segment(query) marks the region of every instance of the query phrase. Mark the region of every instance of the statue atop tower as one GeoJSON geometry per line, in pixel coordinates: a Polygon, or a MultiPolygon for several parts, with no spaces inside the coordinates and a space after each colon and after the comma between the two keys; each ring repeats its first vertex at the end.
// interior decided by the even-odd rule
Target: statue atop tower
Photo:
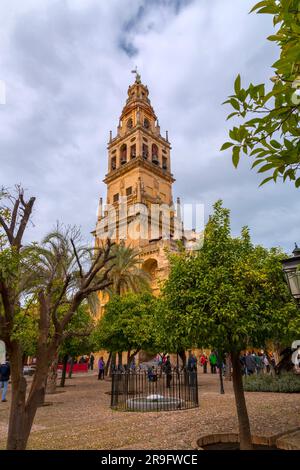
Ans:
{"type": "Polygon", "coordinates": [[[137,65],[134,70],[131,71],[132,74],[133,72],[136,76],[135,83],[141,83],[141,76],[138,72],[137,69],[137,65]]]}

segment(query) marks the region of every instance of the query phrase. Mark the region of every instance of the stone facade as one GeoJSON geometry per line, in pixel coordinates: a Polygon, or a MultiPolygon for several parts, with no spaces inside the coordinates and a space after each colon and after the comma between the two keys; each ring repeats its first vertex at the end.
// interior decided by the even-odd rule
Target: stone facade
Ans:
{"type": "MultiPolygon", "coordinates": [[[[108,169],[104,182],[107,186],[106,204],[103,211],[102,197],[100,198],[96,231],[94,232],[96,245],[108,236],[118,244],[122,239],[126,245],[134,247],[138,250],[142,266],[151,276],[151,286],[154,294],[158,295],[160,288],[160,283],[167,278],[169,271],[167,252],[177,251],[179,239],[190,249],[194,243],[198,243],[199,237],[194,231],[189,231],[184,238],[179,197],[174,206],[172,190],[172,186],[175,180],[171,172],[171,147],[168,137],[168,131],[164,138],[161,134],[159,123],[150,102],[148,88],[141,81],[140,75],[136,72],[135,82],[128,89],[128,96],[120,117],[116,135],[113,137],[111,131],[108,146],[108,169]]],[[[100,317],[108,299],[107,295],[100,294],[100,317]]]]}
{"type": "MultiPolygon", "coordinates": [[[[157,293],[159,289],[159,282],[167,277],[169,268],[166,254],[166,250],[173,251],[177,249],[177,243],[174,239],[182,238],[182,225],[180,219],[176,215],[172,192],[172,185],[175,180],[171,172],[170,145],[167,132],[165,138],[161,135],[159,123],[150,102],[148,88],[141,83],[140,75],[136,73],[136,80],[128,89],[128,97],[120,117],[115,138],[110,132],[110,139],[108,145],[108,171],[104,180],[107,187],[106,207],[103,211],[101,198],[99,206],[97,226],[95,234],[97,244],[101,242],[100,238],[105,238],[106,233],[117,243],[124,239],[125,244],[136,247],[140,254],[143,268],[151,275],[153,292],[157,293]],[[121,202],[127,205],[123,212],[120,208],[121,202]],[[146,215],[139,205],[148,210],[146,215]],[[115,214],[112,218],[111,212],[115,214]]],[[[177,199],[176,210],[181,202],[177,199]]]]}

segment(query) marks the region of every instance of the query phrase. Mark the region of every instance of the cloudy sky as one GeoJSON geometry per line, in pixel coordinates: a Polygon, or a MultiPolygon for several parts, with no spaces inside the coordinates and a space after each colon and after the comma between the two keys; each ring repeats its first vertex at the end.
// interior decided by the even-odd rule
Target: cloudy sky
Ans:
{"type": "Polygon", "coordinates": [[[134,78],[130,71],[137,64],[144,83],[148,85],[151,99],[163,132],[167,129],[172,146],[172,170],[176,179],[173,193],[187,203],[196,202],[205,204],[206,218],[214,201],[221,198],[231,211],[233,232],[237,233],[242,225],[249,225],[255,242],[270,246],[282,245],[288,252],[297,239],[300,243],[299,191],[289,184],[268,185],[258,189],[260,177],[249,170],[251,163],[245,159],[235,171],[229,153],[218,151],[221,145],[227,138],[228,124],[225,119],[230,110],[221,104],[232,91],[235,76],[240,72],[243,82],[268,82],[273,73],[271,67],[278,54],[277,48],[264,39],[274,31],[270,17],[248,13],[255,0],[38,0],[2,0],[0,10],[0,78],[6,82],[6,105],[0,105],[0,185],[11,186],[20,182],[37,200],[30,237],[37,240],[59,220],[67,224],[79,224],[86,239],[94,228],[99,195],[105,195],[105,186],[102,181],[107,169],[106,147],[110,129],[114,134],[127,94],[127,88],[134,78]]]}

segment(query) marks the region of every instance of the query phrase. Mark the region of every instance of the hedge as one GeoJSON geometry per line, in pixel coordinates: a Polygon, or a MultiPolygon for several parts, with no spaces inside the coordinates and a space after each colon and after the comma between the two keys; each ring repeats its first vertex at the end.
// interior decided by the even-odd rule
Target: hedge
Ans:
{"type": "Polygon", "coordinates": [[[247,376],[243,377],[244,390],[252,392],[268,392],[291,393],[295,393],[300,392],[300,376],[290,372],[288,373],[282,373],[279,375],[262,374],[247,376]]]}

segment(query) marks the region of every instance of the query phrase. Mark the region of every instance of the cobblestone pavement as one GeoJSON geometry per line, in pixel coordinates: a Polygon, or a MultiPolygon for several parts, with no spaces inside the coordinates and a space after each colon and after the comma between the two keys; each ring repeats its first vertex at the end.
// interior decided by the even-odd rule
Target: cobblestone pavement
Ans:
{"type": "MultiPolygon", "coordinates": [[[[109,406],[110,400],[109,392],[111,384],[110,380],[98,381],[96,375],[90,373],[85,376],[76,376],[67,382],[65,389],[58,388],[58,394],[46,396],[46,401],[52,404],[38,409],[33,429],[29,441],[28,448],[34,449],[192,449],[196,439],[206,434],[224,432],[237,432],[237,422],[235,406],[231,383],[225,381],[225,395],[219,395],[218,375],[199,374],[199,392],[200,408],[184,411],[141,413],[112,411],[109,406]]],[[[247,393],[246,397],[253,434],[269,436],[300,426],[300,394],[258,393],[247,393]]],[[[5,448],[9,407],[9,402],[0,404],[0,448],[5,448]]]]}

